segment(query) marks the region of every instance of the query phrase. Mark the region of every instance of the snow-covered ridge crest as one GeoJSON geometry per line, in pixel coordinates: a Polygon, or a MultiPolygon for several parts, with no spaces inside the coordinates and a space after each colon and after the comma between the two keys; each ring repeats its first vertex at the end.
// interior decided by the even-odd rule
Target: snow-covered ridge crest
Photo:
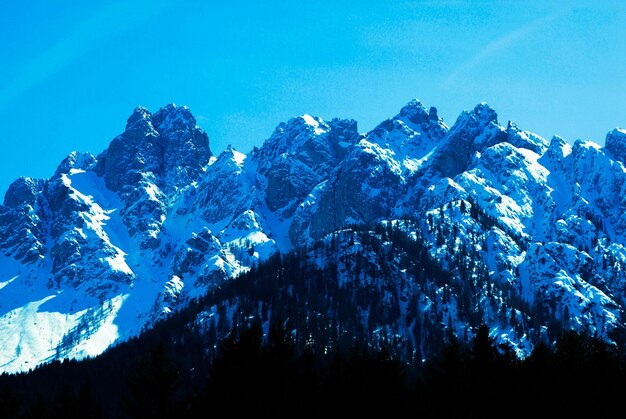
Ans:
{"type": "MultiPolygon", "coordinates": [[[[496,111],[484,103],[462,113],[450,128],[439,116],[437,110],[414,99],[368,133],[360,133],[354,119],[324,119],[306,114],[279,124],[269,138],[247,155],[230,146],[216,157],[210,149],[208,137],[187,107],[170,104],[155,112],[138,106],[128,119],[124,130],[100,155],[74,152],[64,159],[51,179],[20,178],[10,186],[0,207],[0,333],[9,337],[0,344],[0,371],[21,371],[53,359],[76,358],[98,354],[115,342],[130,337],[210,289],[268,259],[271,255],[304,246],[315,249],[341,237],[336,256],[345,265],[367,247],[350,237],[353,226],[402,226],[415,239],[424,239],[430,255],[451,272],[448,284],[403,268],[405,261],[387,261],[400,294],[384,297],[402,300],[402,311],[411,305],[410,297],[422,315],[464,337],[477,321],[485,321],[498,341],[512,344],[522,356],[539,340],[550,340],[557,326],[595,333],[611,341],[623,329],[626,281],[626,131],[618,128],[608,133],[604,147],[579,140],[573,146],[557,136],[548,141],[509,122],[501,126],[496,111]],[[467,294],[462,281],[469,283],[479,303],[470,319],[465,318],[467,294]]],[[[399,326],[390,323],[385,329],[393,336],[399,326]]]]}

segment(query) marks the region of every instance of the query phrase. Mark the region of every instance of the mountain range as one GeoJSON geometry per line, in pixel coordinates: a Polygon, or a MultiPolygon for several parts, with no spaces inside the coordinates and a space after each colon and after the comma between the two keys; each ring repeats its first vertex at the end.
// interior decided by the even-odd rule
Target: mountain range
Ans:
{"type": "MultiPolygon", "coordinates": [[[[523,357],[539,342],[550,342],[564,330],[575,330],[617,344],[623,340],[626,292],[626,130],[616,128],[607,134],[604,147],[578,139],[573,145],[558,137],[546,140],[509,122],[501,125],[494,110],[484,102],[461,114],[450,128],[438,114],[415,99],[370,132],[360,133],[356,121],[301,116],[280,124],[262,146],[245,155],[230,146],[216,157],[189,108],[170,104],[154,113],[138,106],[128,119],[124,130],[99,156],[75,151],[64,159],[49,179],[20,178],[8,187],[0,213],[0,372],[25,371],[52,360],[96,356],[114,344],[129,339],[202,296],[271,263],[277,255],[297,255],[304,276],[321,271],[328,287],[342,291],[343,299],[306,309],[307,326],[311,316],[339,335],[358,335],[375,345],[392,344],[408,356],[424,359],[435,351],[433,342],[447,332],[469,341],[479,324],[486,323],[493,338],[523,357]],[[332,321],[342,309],[349,309],[350,328],[340,327],[332,321]]],[[[245,304],[235,295],[199,313],[193,321],[224,337],[230,324],[251,311],[249,294],[245,304]]],[[[284,307],[262,307],[267,312],[285,311],[284,307]]],[[[338,338],[325,337],[325,344],[338,338]]]]}

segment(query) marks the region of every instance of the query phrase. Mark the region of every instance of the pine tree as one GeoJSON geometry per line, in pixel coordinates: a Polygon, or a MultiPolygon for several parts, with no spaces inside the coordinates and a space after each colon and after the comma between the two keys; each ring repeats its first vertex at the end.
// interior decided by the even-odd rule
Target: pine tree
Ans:
{"type": "Polygon", "coordinates": [[[494,339],[489,336],[489,327],[483,323],[477,328],[476,334],[472,342],[472,347],[471,354],[474,367],[476,372],[480,375],[488,374],[498,356],[498,353],[494,343],[494,339]]]}
{"type": "Polygon", "coordinates": [[[141,360],[135,369],[127,377],[128,394],[125,400],[125,407],[128,414],[132,417],[176,417],[180,408],[177,396],[177,391],[181,383],[181,373],[173,361],[168,358],[164,344],[160,343],[141,360]]]}

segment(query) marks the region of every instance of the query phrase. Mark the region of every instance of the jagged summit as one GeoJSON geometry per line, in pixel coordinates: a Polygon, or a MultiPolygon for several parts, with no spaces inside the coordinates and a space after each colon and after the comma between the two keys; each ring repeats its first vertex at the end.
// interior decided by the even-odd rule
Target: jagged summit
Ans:
{"type": "Polygon", "coordinates": [[[426,123],[430,120],[435,121],[439,120],[436,107],[432,107],[428,110],[423,104],[422,102],[417,99],[413,99],[404,106],[396,117],[398,119],[405,119],[415,124],[419,124],[426,123]]]}
{"type": "Polygon", "coordinates": [[[64,173],[69,174],[71,170],[89,170],[96,162],[96,157],[92,154],[88,152],[83,152],[73,151],[60,163],[55,172],[55,176],[64,173]]]}
{"type": "Polygon", "coordinates": [[[226,148],[211,164],[212,165],[220,166],[221,165],[230,165],[234,168],[241,169],[247,157],[244,153],[242,153],[235,149],[232,145],[228,145],[226,148]]]}
{"type": "Polygon", "coordinates": [[[315,141],[320,137],[327,138],[324,134],[327,134],[331,129],[328,123],[319,117],[315,117],[305,114],[303,116],[292,118],[285,122],[280,123],[275,129],[271,136],[264,142],[259,151],[259,156],[279,155],[285,153],[293,154],[298,152],[302,148],[307,147],[307,143],[315,141]]]}
{"type": "Polygon", "coordinates": [[[196,120],[190,109],[185,106],[178,106],[175,104],[169,104],[153,114],[152,119],[155,126],[158,131],[172,131],[179,130],[183,131],[188,130],[198,129],[196,120]]]}
{"type": "Polygon", "coordinates": [[[108,188],[115,191],[148,180],[166,189],[176,189],[182,187],[195,180],[212,155],[207,134],[196,125],[196,121],[188,108],[169,104],[153,114],[143,107],[138,107],[128,119],[126,130],[112,141],[107,150],[98,157],[97,173],[104,177],[108,188]]]}
{"type": "Polygon", "coordinates": [[[146,108],[142,106],[137,106],[127,120],[126,131],[139,121],[144,121],[153,122],[155,126],[162,127],[175,121],[179,121],[194,128],[196,124],[196,120],[190,109],[186,106],[178,106],[174,103],[170,103],[163,107],[153,114],[146,108]]]}
{"type": "Polygon", "coordinates": [[[253,156],[258,166],[258,173],[261,177],[258,186],[264,189],[268,208],[272,211],[279,211],[279,218],[290,217],[296,209],[297,205],[310,193],[311,189],[329,176],[332,171],[345,157],[351,148],[360,138],[355,121],[335,119],[328,122],[307,115],[292,119],[285,123],[279,124],[273,134],[253,156]]]}
{"type": "Polygon", "coordinates": [[[135,124],[139,122],[150,121],[152,115],[148,109],[142,106],[137,106],[127,120],[125,130],[127,131],[131,129],[135,124]]]}
{"type": "Polygon", "coordinates": [[[471,113],[477,117],[478,119],[491,122],[498,123],[498,117],[496,112],[494,108],[492,108],[489,104],[485,102],[481,102],[475,106],[471,113]]]}
{"type": "MultiPolygon", "coordinates": [[[[509,343],[519,355],[527,354],[538,341],[548,342],[564,329],[585,330],[609,340],[624,330],[626,242],[626,131],[617,128],[609,133],[604,148],[586,141],[571,145],[557,136],[548,141],[511,123],[501,126],[496,112],[484,102],[461,114],[449,128],[435,110],[414,99],[368,133],[359,133],[356,121],[303,115],[279,124],[260,147],[247,156],[230,146],[214,157],[207,137],[187,107],[170,104],[153,113],[140,106],[133,111],[124,130],[100,155],[72,152],[49,179],[20,178],[8,188],[0,214],[0,370],[17,372],[50,360],[97,355],[116,341],[127,339],[200,295],[279,253],[298,249],[309,265],[332,272],[331,281],[322,285],[349,292],[358,306],[362,289],[381,298],[375,305],[363,305],[349,316],[355,329],[345,332],[362,334],[373,342],[396,342],[414,357],[428,357],[433,351],[433,330],[470,339],[476,325],[485,321],[498,343],[509,343]],[[414,263],[432,258],[443,271],[424,269],[414,263]]],[[[239,312],[236,297],[228,308],[212,308],[193,321],[212,323],[218,336],[239,312]]],[[[308,313],[305,306],[298,315],[324,322],[325,313],[308,313]]],[[[342,302],[332,300],[322,306],[341,313],[342,302]]],[[[275,309],[257,301],[264,309],[270,314],[275,309]]]]}
{"type": "Polygon", "coordinates": [[[545,153],[543,157],[549,157],[555,161],[561,161],[571,153],[572,149],[571,145],[562,138],[555,135],[550,141],[548,148],[545,153]]]}
{"type": "Polygon", "coordinates": [[[495,110],[485,102],[481,102],[475,106],[471,111],[465,110],[460,114],[452,128],[457,130],[464,129],[479,129],[484,128],[491,124],[499,126],[498,120],[498,116],[495,110]]]}
{"type": "Polygon", "coordinates": [[[5,194],[4,199],[4,206],[11,207],[17,207],[24,204],[33,205],[35,204],[37,198],[37,194],[41,189],[42,181],[27,177],[20,177],[10,185],[5,194]]]}
{"type": "Polygon", "coordinates": [[[313,128],[313,131],[318,135],[328,130],[327,126],[321,118],[314,117],[307,114],[303,114],[300,118],[294,118],[287,124],[291,123],[303,121],[307,125],[313,128]]]}
{"type": "MultiPolygon", "coordinates": [[[[414,99],[404,106],[396,116],[383,122],[373,129],[369,136],[374,136],[379,140],[383,140],[392,137],[414,137],[424,135],[430,140],[435,142],[441,139],[446,133],[448,128],[442,119],[438,117],[436,107],[431,107],[429,111],[419,100],[414,99]]],[[[396,147],[401,147],[405,144],[398,144],[396,140],[396,147]]],[[[421,142],[420,139],[414,138],[414,142],[421,142]]],[[[434,144],[429,144],[424,147],[432,147],[434,144]]]]}
{"type": "Polygon", "coordinates": [[[615,129],[608,133],[605,142],[605,149],[611,153],[615,158],[617,160],[622,162],[626,164],[626,130],[618,128],[615,129]]]}
{"type": "MultiPolygon", "coordinates": [[[[127,120],[125,132],[136,130],[146,132],[154,130],[160,133],[171,131],[191,131],[195,129],[199,129],[194,116],[189,108],[185,106],[177,106],[174,102],[163,107],[153,114],[146,108],[142,106],[137,106],[127,120]]],[[[209,144],[202,144],[206,146],[209,144]]]]}

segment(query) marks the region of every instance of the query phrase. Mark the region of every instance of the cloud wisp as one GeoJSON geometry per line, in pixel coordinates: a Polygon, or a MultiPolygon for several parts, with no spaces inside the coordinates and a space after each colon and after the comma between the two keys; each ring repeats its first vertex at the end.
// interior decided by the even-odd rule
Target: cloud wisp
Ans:
{"type": "Polygon", "coordinates": [[[120,1],[101,8],[96,12],[78,24],[57,42],[25,64],[17,76],[4,86],[0,86],[0,107],[5,106],[28,90],[75,61],[95,47],[98,43],[112,36],[133,28],[155,16],[164,10],[164,5],[158,2],[153,2],[138,4],[134,1],[120,1]]]}
{"type": "Polygon", "coordinates": [[[481,64],[485,60],[502,50],[511,46],[519,42],[533,32],[564,15],[565,12],[559,10],[559,12],[530,21],[516,30],[505,35],[491,42],[485,46],[474,55],[460,65],[446,77],[442,86],[449,87],[463,74],[468,72],[481,64]]]}

